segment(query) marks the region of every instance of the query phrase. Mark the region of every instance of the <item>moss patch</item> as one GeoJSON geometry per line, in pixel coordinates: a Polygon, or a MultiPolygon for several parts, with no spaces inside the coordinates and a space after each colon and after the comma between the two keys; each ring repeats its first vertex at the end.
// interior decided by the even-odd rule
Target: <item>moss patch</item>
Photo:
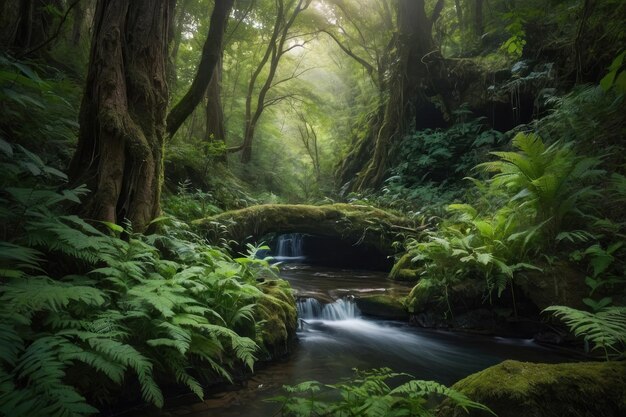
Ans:
{"type": "Polygon", "coordinates": [[[420,277],[420,271],[413,266],[412,260],[413,256],[407,253],[402,256],[394,265],[389,275],[389,279],[396,280],[394,281],[413,282],[418,281],[420,277]]]}
{"type": "Polygon", "coordinates": [[[413,288],[409,294],[405,302],[407,308],[410,313],[417,313],[425,311],[430,304],[434,297],[433,296],[434,291],[432,285],[426,279],[417,283],[413,288]]]}
{"type": "MultiPolygon", "coordinates": [[[[481,402],[489,407],[500,417],[555,417],[570,416],[617,417],[626,415],[626,362],[543,364],[525,363],[508,360],[500,364],[474,374],[456,383],[453,388],[465,394],[475,401],[481,402]]],[[[459,417],[468,415],[462,410],[452,408],[448,402],[443,402],[437,417],[459,417]]],[[[485,416],[490,414],[480,411],[472,411],[469,416],[485,416]]]]}
{"type": "Polygon", "coordinates": [[[357,305],[363,314],[390,319],[404,320],[408,318],[408,313],[404,306],[405,297],[400,297],[388,294],[379,294],[377,295],[365,296],[356,300],[357,305]]]}
{"type": "Polygon", "coordinates": [[[294,298],[291,292],[291,288],[287,282],[283,280],[271,280],[259,284],[259,287],[263,292],[265,296],[260,299],[258,303],[258,309],[257,320],[261,322],[261,334],[257,342],[264,347],[270,358],[275,358],[288,353],[295,338],[297,319],[297,312],[294,298]]]}

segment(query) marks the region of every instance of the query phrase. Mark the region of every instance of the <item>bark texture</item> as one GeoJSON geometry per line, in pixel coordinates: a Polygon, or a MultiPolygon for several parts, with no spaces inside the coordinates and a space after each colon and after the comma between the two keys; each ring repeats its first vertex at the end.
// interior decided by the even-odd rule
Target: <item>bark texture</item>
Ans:
{"type": "Polygon", "coordinates": [[[82,214],[91,219],[119,223],[128,218],[135,231],[143,231],[160,212],[159,203],[163,171],[163,147],[166,134],[165,120],[168,97],[166,70],[168,36],[173,0],[99,0],[96,8],[87,83],[80,114],[80,127],[78,147],[70,165],[70,178],[74,184],[84,183],[92,190],[82,209],[82,214]]]}
{"type": "MultiPolygon", "coordinates": [[[[443,6],[443,0],[438,1],[431,16],[426,15],[424,0],[399,0],[397,7],[398,34],[396,40],[396,50],[395,63],[391,70],[394,75],[389,83],[389,97],[385,105],[382,121],[376,128],[371,137],[375,142],[373,146],[365,140],[359,146],[373,148],[373,156],[366,162],[357,177],[352,183],[350,189],[355,190],[362,190],[380,185],[383,181],[388,168],[388,161],[392,146],[406,131],[408,127],[427,126],[430,122],[428,113],[423,110],[430,104],[428,97],[447,88],[442,85],[437,85],[437,80],[441,80],[442,66],[443,60],[432,39],[433,24],[438,18],[443,6]]],[[[350,171],[345,170],[339,174],[343,183],[351,178],[345,175],[350,171]]]]}

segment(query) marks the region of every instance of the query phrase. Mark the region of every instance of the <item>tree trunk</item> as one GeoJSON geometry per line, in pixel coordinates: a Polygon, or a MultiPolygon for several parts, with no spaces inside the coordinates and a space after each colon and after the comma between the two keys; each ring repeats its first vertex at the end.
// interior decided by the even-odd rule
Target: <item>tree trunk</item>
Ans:
{"type": "Polygon", "coordinates": [[[220,59],[215,69],[207,90],[206,123],[206,137],[208,141],[225,141],[225,131],[224,114],[221,97],[222,67],[222,59],[220,59]]]}
{"type": "Polygon", "coordinates": [[[432,89],[432,80],[440,70],[436,67],[440,57],[432,39],[432,28],[443,7],[443,1],[439,0],[436,5],[433,14],[429,19],[426,13],[424,0],[399,0],[397,8],[398,33],[396,48],[395,66],[391,70],[395,75],[389,83],[390,95],[385,107],[383,120],[375,137],[374,154],[351,187],[355,190],[362,190],[380,185],[387,173],[389,156],[393,143],[406,132],[408,127],[420,125],[421,110],[428,101],[427,92],[432,89]]]}
{"type": "Polygon", "coordinates": [[[120,224],[127,218],[135,231],[144,231],[160,211],[159,203],[163,172],[163,147],[166,134],[165,119],[168,97],[166,74],[168,35],[173,0],[99,0],[95,13],[91,52],[85,93],[81,104],[79,142],[69,170],[71,180],[75,184],[85,183],[91,191],[82,208],[82,214],[91,219],[120,224]]]}
{"type": "Polygon", "coordinates": [[[80,45],[81,41],[89,34],[89,32],[93,18],[94,10],[94,4],[93,0],[79,0],[79,1],[74,8],[73,13],[73,21],[71,39],[72,45],[76,47],[80,45]]]}
{"type": "Polygon", "coordinates": [[[241,155],[241,161],[243,164],[247,164],[251,161],[252,157],[252,146],[255,133],[255,125],[247,125],[244,135],[243,143],[241,147],[242,154],[241,155]]]}
{"type": "Polygon", "coordinates": [[[476,36],[481,37],[484,31],[483,22],[483,0],[474,0],[474,29],[476,36]]]}
{"type": "Polygon", "coordinates": [[[59,11],[63,9],[62,4],[57,0],[9,0],[2,3],[0,19],[0,45],[3,49],[17,51],[22,51],[30,49],[33,45],[37,45],[45,40],[51,25],[54,19],[54,15],[49,11],[48,7],[56,7],[59,11]]]}
{"type": "Polygon", "coordinates": [[[276,75],[281,58],[295,46],[286,47],[289,31],[299,14],[309,7],[312,0],[299,0],[291,2],[286,6],[294,5],[294,9],[290,13],[285,7],[284,0],[277,0],[276,18],[271,36],[264,54],[259,64],[253,73],[249,82],[246,98],[246,106],[244,136],[242,146],[233,149],[242,149],[241,162],[248,165],[252,158],[252,146],[256,127],[265,109],[268,105],[266,101],[267,94],[273,86],[273,82],[276,75]],[[269,61],[268,74],[265,79],[256,98],[256,109],[252,109],[253,96],[257,80],[269,61]]]}
{"type": "Polygon", "coordinates": [[[224,33],[230,12],[233,6],[234,0],[216,0],[210,22],[209,32],[203,48],[201,60],[196,74],[190,88],[183,98],[173,107],[167,117],[167,128],[169,136],[173,136],[183,123],[202,100],[205,95],[214,70],[222,54],[224,33]]]}
{"type": "MultiPolygon", "coordinates": [[[[215,69],[207,90],[206,121],[206,141],[224,146],[226,141],[225,119],[221,96],[222,68],[222,60],[221,57],[215,69]]],[[[218,155],[215,159],[220,162],[227,163],[227,158],[226,153],[218,155]]]]}

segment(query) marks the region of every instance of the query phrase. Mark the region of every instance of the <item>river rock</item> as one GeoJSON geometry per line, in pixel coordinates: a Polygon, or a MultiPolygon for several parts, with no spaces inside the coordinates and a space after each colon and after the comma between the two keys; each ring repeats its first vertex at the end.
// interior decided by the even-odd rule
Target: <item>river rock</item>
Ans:
{"type": "MultiPolygon", "coordinates": [[[[557,364],[535,364],[508,360],[469,376],[453,385],[452,388],[487,406],[499,417],[562,417],[566,416],[595,417],[619,417],[626,416],[626,362],[571,363],[557,364]]],[[[437,417],[459,417],[463,416],[480,417],[494,415],[480,410],[472,410],[468,413],[457,407],[453,407],[447,399],[441,404],[437,417]]]]}
{"type": "Polygon", "coordinates": [[[361,297],[355,300],[360,311],[365,315],[387,319],[402,320],[408,320],[408,313],[403,304],[404,297],[399,297],[388,294],[380,294],[376,295],[373,295],[361,297]]]}

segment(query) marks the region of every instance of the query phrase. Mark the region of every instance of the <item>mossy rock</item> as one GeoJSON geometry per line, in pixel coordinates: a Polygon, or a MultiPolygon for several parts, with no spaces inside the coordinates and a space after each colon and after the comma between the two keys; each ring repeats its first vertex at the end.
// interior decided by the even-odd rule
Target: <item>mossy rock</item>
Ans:
{"type": "Polygon", "coordinates": [[[413,221],[383,210],[371,206],[347,204],[334,204],[318,206],[310,205],[267,204],[254,206],[239,210],[228,211],[215,216],[192,222],[204,236],[211,240],[227,239],[242,243],[250,237],[257,239],[270,233],[303,233],[340,239],[356,244],[362,244],[376,248],[383,254],[390,255],[394,253],[393,242],[404,238],[413,231],[417,235],[419,229],[413,221]]]}
{"type": "Polygon", "coordinates": [[[529,271],[519,275],[516,279],[516,283],[530,300],[541,310],[553,305],[563,305],[575,308],[586,308],[581,300],[588,295],[589,289],[585,283],[585,273],[574,265],[569,263],[560,261],[551,265],[541,265],[541,271],[529,271]]]}
{"type": "Polygon", "coordinates": [[[283,280],[269,280],[257,285],[265,295],[258,302],[259,308],[258,309],[257,320],[262,322],[260,338],[258,337],[257,343],[261,344],[269,355],[268,359],[276,358],[289,353],[295,340],[297,320],[297,311],[295,301],[289,284],[283,280]]]}
{"type": "Polygon", "coordinates": [[[405,302],[407,309],[410,313],[419,313],[428,309],[436,292],[432,286],[426,279],[417,283],[410,292],[405,302]]]}
{"type": "Polygon", "coordinates": [[[357,299],[356,304],[363,314],[370,316],[378,317],[387,319],[402,320],[408,319],[408,311],[405,309],[404,304],[405,297],[401,297],[388,294],[379,294],[375,295],[364,296],[357,299]]]}
{"type": "MultiPolygon", "coordinates": [[[[626,362],[611,362],[544,364],[525,363],[509,360],[471,375],[453,385],[453,389],[460,391],[471,399],[487,406],[499,417],[617,417],[626,416],[626,362]]],[[[454,408],[449,401],[444,401],[438,412],[437,417],[459,417],[464,416],[479,417],[492,415],[483,411],[473,410],[468,414],[461,409],[454,408]]]]}
{"type": "Polygon", "coordinates": [[[413,256],[407,252],[395,263],[389,275],[389,279],[396,281],[409,282],[415,282],[419,280],[420,276],[420,270],[414,267],[412,260],[413,256]]]}

